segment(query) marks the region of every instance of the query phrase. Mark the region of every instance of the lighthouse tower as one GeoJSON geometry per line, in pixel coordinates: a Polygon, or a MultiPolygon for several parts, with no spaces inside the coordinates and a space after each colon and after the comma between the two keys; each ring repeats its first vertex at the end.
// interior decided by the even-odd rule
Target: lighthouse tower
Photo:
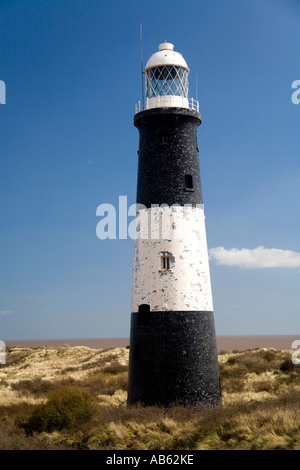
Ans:
{"type": "Polygon", "coordinates": [[[188,97],[188,79],[189,69],[182,55],[174,50],[173,44],[163,42],[148,61],[144,70],[146,89],[145,103],[137,105],[133,123],[139,131],[136,231],[134,254],[130,343],[128,403],[165,406],[175,403],[193,407],[221,405],[221,398],[210,278],[204,214],[200,178],[199,159],[197,141],[197,128],[201,123],[198,102],[188,97]]]}

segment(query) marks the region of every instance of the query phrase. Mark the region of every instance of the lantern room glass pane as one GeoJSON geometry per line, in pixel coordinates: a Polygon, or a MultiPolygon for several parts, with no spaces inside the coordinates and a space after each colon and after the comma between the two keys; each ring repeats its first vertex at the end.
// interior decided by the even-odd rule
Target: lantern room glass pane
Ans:
{"type": "Polygon", "coordinates": [[[186,98],[188,97],[188,73],[184,68],[176,66],[159,66],[149,69],[146,73],[146,98],[152,98],[158,96],[167,96],[165,95],[180,96],[186,98]]]}

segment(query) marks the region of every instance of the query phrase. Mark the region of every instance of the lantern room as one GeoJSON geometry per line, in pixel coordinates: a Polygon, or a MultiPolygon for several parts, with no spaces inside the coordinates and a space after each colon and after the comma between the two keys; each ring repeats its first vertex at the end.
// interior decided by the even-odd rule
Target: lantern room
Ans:
{"type": "MultiPolygon", "coordinates": [[[[145,77],[145,103],[142,109],[177,107],[190,108],[198,110],[198,102],[188,97],[188,79],[189,69],[185,60],[179,52],[174,51],[174,45],[168,42],[164,42],[158,46],[158,52],[154,53],[149,59],[143,72],[145,77]]],[[[140,102],[137,107],[136,112],[141,110],[140,102]]]]}

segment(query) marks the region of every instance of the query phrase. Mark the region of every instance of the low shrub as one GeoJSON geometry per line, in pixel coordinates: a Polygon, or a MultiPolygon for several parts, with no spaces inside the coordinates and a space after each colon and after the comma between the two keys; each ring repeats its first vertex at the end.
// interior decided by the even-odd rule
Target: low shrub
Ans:
{"type": "Polygon", "coordinates": [[[92,416],[95,405],[95,398],[90,392],[80,387],[72,386],[66,386],[56,390],[49,394],[47,402],[39,404],[35,407],[27,421],[22,425],[28,434],[32,434],[34,432],[50,432],[56,430],[60,430],[64,428],[76,425],[86,421],[92,416]]]}
{"type": "Polygon", "coordinates": [[[94,372],[88,375],[82,383],[86,389],[96,396],[100,394],[101,395],[107,395],[111,396],[118,390],[122,390],[126,391],[128,388],[128,373],[124,367],[125,371],[121,372],[116,372],[119,367],[123,370],[123,366],[118,366],[115,370],[115,366],[111,368],[107,367],[106,369],[94,372]]]}
{"type": "Polygon", "coordinates": [[[128,370],[128,365],[123,365],[119,363],[113,362],[113,363],[109,365],[102,369],[102,372],[107,373],[114,375],[129,371],[128,370]]]}
{"type": "Polygon", "coordinates": [[[18,391],[20,395],[26,395],[33,394],[36,396],[41,396],[49,392],[52,386],[52,385],[51,381],[47,380],[43,380],[39,377],[38,377],[31,380],[19,380],[21,381],[11,383],[11,389],[14,390],[18,391]]]}
{"type": "Polygon", "coordinates": [[[295,366],[290,357],[287,357],[282,363],[280,367],[280,370],[283,372],[288,372],[286,373],[293,371],[295,368],[295,366]]]}

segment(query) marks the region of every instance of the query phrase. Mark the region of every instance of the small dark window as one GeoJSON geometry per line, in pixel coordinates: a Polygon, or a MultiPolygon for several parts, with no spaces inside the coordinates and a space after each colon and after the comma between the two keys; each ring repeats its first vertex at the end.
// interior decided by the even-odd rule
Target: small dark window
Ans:
{"type": "Polygon", "coordinates": [[[148,304],[141,304],[140,306],[139,304],[138,312],[141,313],[146,313],[144,312],[149,313],[150,311],[150,305],[148,304]]]}
{"type": "Polygon", "coordinates": [[[164,144],[168,144],[169,142],[169,137],[165,135],[161,136],[161,143],[164,144]]]}
{"type": "Polygon", "coordinates": [[[141,304],[140,306],[139,304],[138,315],[138,325],[141,326],[149,325],[150,319],[150,305],[146,304],[141,304]]]}
{"type": "Polygon", "coordinates": [[[169,255],[163,255],[161,258],[161,268],[164,270],[169,270],[171,268],[170,257],[169,255]]]}
{"type": "Polygon", "coordinates": [[[193,189],[193,180],[192,175],[188,174],[186,174],[185,177],[185,189],[189,189],[189,190],[193,189]]]}

